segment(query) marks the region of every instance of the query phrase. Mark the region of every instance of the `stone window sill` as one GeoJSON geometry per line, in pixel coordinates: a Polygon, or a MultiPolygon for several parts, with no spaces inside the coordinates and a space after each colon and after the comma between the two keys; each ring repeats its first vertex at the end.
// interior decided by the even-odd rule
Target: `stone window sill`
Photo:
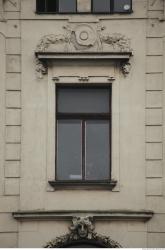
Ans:
{"type": "Polygon", "coordinates": [[[111,190],[116,186],[117,182],[118,181],[112,180],[108,181],[71,181],[73,182],[67,181],[49,181],[49,183],[55,190],[60,189],[78,189],[95,190],[111,190]]]}

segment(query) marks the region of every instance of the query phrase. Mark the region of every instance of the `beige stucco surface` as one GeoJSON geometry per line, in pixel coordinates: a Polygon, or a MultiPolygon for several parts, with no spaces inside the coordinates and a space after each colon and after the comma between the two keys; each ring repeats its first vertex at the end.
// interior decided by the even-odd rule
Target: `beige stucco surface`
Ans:
{"type": "MultiPolygon", "coordinates": [[[[57,211],[61,210],[74,211],[79,210],[98,211],[113,210],[126,211],[137,211],[152,210],[154,214],[153,218],[146,222],[137,220],[131,220],[95,221],[95,229],[98,233],[109,236],[125,247],[165,247],[165,225],[164,136],[164,61],[164,38],[165,34],[164,11],[164,1],[138,0],[133,0],[133,13],[124,15],[36,15],[35,10],[35,0],[17,0],[14,6],[7,0],[0,15],[0,78],[0,230],[0,247],[41,247],[52,239],[68,232],[69,221],[61,220],[46,221],[38,220],[18,221],[12,217],[12,212],[23,211],[57,211]],[[117,185],[112,191],[106,190],[63,190],[55,190],[48,184],[48,180],[53,180],[55,173],[55,97],[56,78],[64,79],[69,82],[78,77],[89,77],[93,85],[98,77],[102,77],[102,84],[109,77],[116,78],[112,83],[112,177],[117,180],[117,185]],[[74,26],[87,24],[95,29],[96,25],[105,27],[105,32],[110,34],[119,33],[130,39],[133,55],[130,59],[131,69],[129,74],[125,76],[121,73],[120,63],[113,60],[75,60],[48,61],[48,73],[41,78],[37,76],[35,51],[38,43],[43,36],[52,34],[59,35],[64,34],[64,26],[69,25],[74,26]]],[[[87,8],[87,0],[84,4],[79,0],[79,8],[87,8]]],[[[59,45],[56,52],[63,50],[63,46],[59,45]]]]}

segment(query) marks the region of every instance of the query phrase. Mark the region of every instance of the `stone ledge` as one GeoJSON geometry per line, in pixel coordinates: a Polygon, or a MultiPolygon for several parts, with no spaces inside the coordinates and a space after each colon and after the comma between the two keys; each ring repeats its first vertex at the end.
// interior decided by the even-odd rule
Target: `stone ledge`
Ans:
{"type": "Polygon", "coordinates": [[[105,60],[108,59],[108,60],[112,59],[129,60],[132,55],[132,52],[100,52],[102,53],[96,52],[78,52],[80,53],[72,52],[67,52],[69,53],[61,52],[36,52],[35,54],[38,59],[60,59],[64,60],[75,59],[79,60],[82,59],[88,59],[92,60],[101,59],[105,60]]]}
{"type": "Polygon", "coordinates": [[[76,210],[68,211],[60,210],[62,211],[56,210],[58,211],[21,211],[13,212],[13,217],[17,220],[23,221],[24,220],[72,220],[73,217],[87,217],[85,216],[91,217],[95,220],[124,221],[144,221],[144,222],[152,218],[154,213],[153,211],[145,210],[138,211],[128,210],[112,210],[98,211],[76,210]]]}

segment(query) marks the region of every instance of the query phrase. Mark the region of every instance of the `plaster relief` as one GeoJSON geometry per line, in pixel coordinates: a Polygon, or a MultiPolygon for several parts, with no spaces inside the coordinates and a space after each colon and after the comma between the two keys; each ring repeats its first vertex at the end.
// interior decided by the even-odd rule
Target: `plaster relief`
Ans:
{"type": "Polygon", "coordinates": [[[57,238],[49,242],[45,245],[45,248],[58,248],[71,246],[76,243],[80,244],[80,243],[85,241],[85,242],[90,244],[90,242],[93,243],[97,244],[101,247],[112,248],[121,248],[120,244],[112,240],[110,237],[97,234],[94,229],[93,221],[92,217],[73,217],[71,226],[69,227],[70,233],[67,234],[57,238]]]}
{"type": "MultiPolygon", "coordinates": [[[[59,34],[52,34],[46,35],[42,37],[36,48],[36,55],[40,53],[47,55],[46,53],[50,55],[65,54],[65,56],[72,54],[76,55],[85,53],[91,56],[92,60],[92,53],[95,53],[95,55],[100,54],[100,56],[108,54],[116,55],[115,59],[123,59],[126,57],[120,57],[120,55],[124,56],[125,52],[128,56],[126,60],[127,62],[132,53],[132,51],[130,43],[130,39],[122,34],[118,33],[114,33],[110,34],[105,32],[106,28],[103,26],[96,24],[78,23],[80,24],[68,24],[63,27],[63,33],[59,34]]],[[[47,70],[44,63],[40,63],[44,65],[42,67],[37,60],[37,72],[40,73],[40,76],[46,72],[47,70]]],[[[121,68],[123,73],[126,75],[129,73],[130,63],[124,63],[121,68]]],[[[47,60],[47,57],[44,59],[47,60]]]]}
{"type": "Polygon", "coordinates": [[[73,25],[74,26],[68,25],[64,26],[64,34],[53,34],[47,35],[42,38],[37,46],[36,51],[37,52],[81,52],[85,51],[92,52],[106,52],[104,51],[113,52],[131,52],[130,39],[119,33],[115,33],[111,34],[104,32],[105,27],[96,25],[83,24],[73,25]]]}

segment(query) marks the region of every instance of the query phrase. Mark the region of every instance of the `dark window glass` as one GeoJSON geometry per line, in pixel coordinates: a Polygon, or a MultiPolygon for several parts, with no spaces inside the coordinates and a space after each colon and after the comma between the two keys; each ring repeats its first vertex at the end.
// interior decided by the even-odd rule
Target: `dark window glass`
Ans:
{"type": "Polygon", "coordinates": [[[65,89],[60,89],[58,92],[58,99],[59,107],[58,112],[71,113],[108,113],[109,111],[109,92],[105,89],[96,89],[88,88],[90,89],[82,88],[83,89],[77,88],[63,88],[65,89]]]}
{"type": "Polygon", "coordinates": [[[37,7],[37,11],[40,12],[45,12],[46,8],[45,10],[46,4],[45,6],[46,0],[37,0],[36,3],[37,7]]]}
{"type": "MultiPolygon", "coordinates": [[[[77,1],[79,0],[36,0],[36,6],[37,12],[44,13],[81,13],[81,10],[77,11],[77,1]]],[[[91,12],[96,13],[128,13],[132,11],[132,0],[89,0],[92,2],[90,2],[92,7],[91,12]]]]}
{"type": "Polygon", "coordinates": [[[60,180],[82,180],[81,165],[81,121],[73,120],[59,120],[57,124],[58,137],[57,142],[57,153],[58,151],[57,158],[57,179],[60,180]]]}
{"type": "Polygon", "coordinates": [[[102,12],[104,13],[107,12],[109,13],[110,11],[110,0],[93,0],[92,4],[92,8],[93,12],[99,12],[97,13],[102,12]]]}
{"type": "Polygon", "coordinates": [[[123,1],[119,0],[114,0],[114,12],[118,12],[122,13],[123,12],[130,12],[132,9],[131,2],[133,1],[129,0],[121,0],[123,1]]]}
{"type": "Polygon", "coordinates": [[[47,4],[46,8],[48,12],[56,12],[57,10],[57,0],[47,0],[47,4]]]}
{"type": "Polygon", "coordinates": [[[59,0],[59,12],[64,13],[69,13],[70,11],[70,13],[74,12],[72,13],[76,12],[76,1],[78,0],[59,0]]]}
{"type": "Polygon", "coordinates": [[[91,121],[87,121],[86,124],[86,164],[85,162],[86,170],[86,179],[89,180],[103,180],[107,179],[110,175],[110,170],[109,165],[110,167],[109,156],[110,152],[109,151],[109,121],[103,120],[99,121],[95,120],[91,121]]]}
{"type": "Polygon", "coordinates": [[[56,176],[57,180],[65,180],[72,181],[76,180],[83,181],[97,181],[110,179],[110,106],[111,93],[110,88],[106,88],[68,87],[61,87],[57,89],[57,151],[56,153],[57,157],[56,176]]]}

